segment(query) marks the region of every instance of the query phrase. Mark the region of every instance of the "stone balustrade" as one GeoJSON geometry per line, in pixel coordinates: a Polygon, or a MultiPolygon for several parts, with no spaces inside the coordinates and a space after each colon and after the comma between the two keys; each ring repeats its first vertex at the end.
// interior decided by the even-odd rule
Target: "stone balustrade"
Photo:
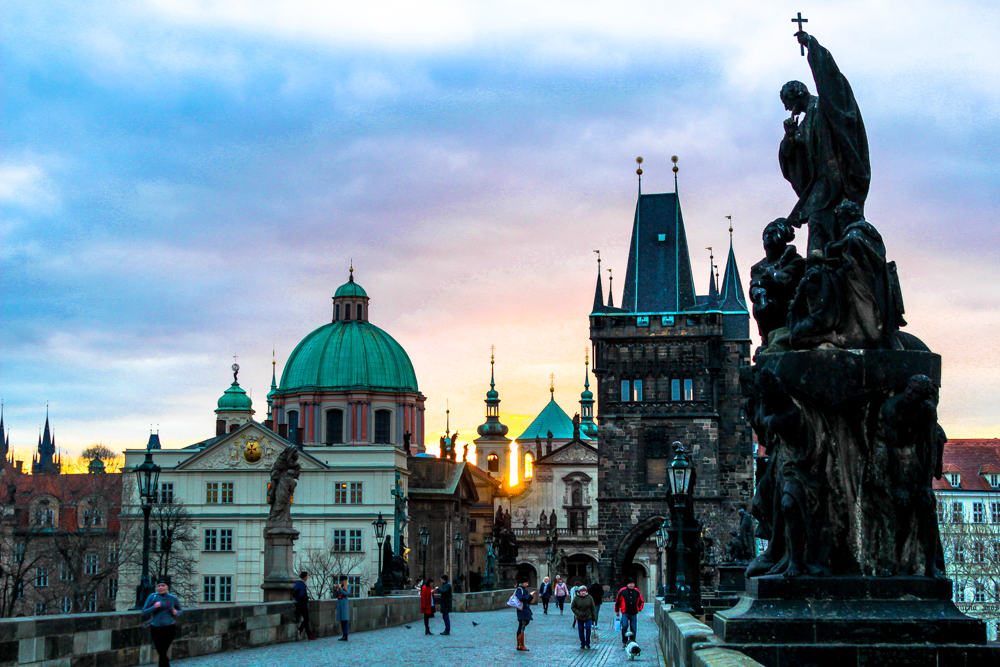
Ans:
{"type": "Polygon", "coordinates": [[[654,611],[660,649],[668,667],[764,667],[740,652],[720,647],[721,641],[710,627],[690,614],[671,611],[671,606],[663,603],[657,598],[654,611]]]}
{"type": "MultiPolygon", "coordinates": [[[[128,667],[155,662],[148,629],[144,626],[139,612],[112,612],[74,615],[53,615],[0,620],[0,667],[128,667]]],[[[293,602],[272,602],[221,607],[185,609],[179,621],[177,638],[171,650],[171,658],[184,658],[297,640],[297,623],[293,602]]],[[[350,599],[351,632],[360,632],[415,622],[421,619],[419,595],[350,599]]],[[[504,608],[512,589],[454,595],[454,612],[486,611],[504,608]]],[[[331,600],[310,602],[312,627],[318,636],[340,635],[341,630],[336,614],[336,602],[331,600]]]]}

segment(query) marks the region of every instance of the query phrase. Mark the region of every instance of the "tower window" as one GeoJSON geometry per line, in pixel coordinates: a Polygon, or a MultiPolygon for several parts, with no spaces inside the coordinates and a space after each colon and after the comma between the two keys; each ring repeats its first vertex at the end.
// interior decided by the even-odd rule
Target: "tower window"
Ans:
{"type": "Polygon", "coordinates": [[[288,429],[288,439],[294,443],[298,442],[298,428],[299,424],[298,420],[299,416],[298,412],[293,410],[287,413],[288,429]]]}
{"type": "Polygon", "coordinates": [[[681,401],[681,386],[680,379],[671,379],[671,401],[681,401]]]}
{"type": "Polygon", "coordinates": [[[344,304],[345,314],[345,319],[350,321],[351,317],[351,305],[350,303],[346,303],[344,304]]]}
{"type": "Polygon", "coordinates": [[[377,444],[390,444],[391,419],[391,412],[388,410],[376,410],[374,416],[374,442],[377,444]]]}
{"type": "Polygon", "coordinates": [[[633,382],[634,392],[634,401],[643,401],[643,393],[642,380],[636,380],[633,382]]]}
{"type": "Polygon", "coordinates": [[[363,313],[362,304],[358,303],[357,306],[356,310],[357,314],[356,315],[356,319],[360,321],[362,318],[363,313]]]}
{"type": "Polygon", "coordinates": [[[343,411],[338,409],[327,410],[326,433],[326,444],[339,444],[343,443],[343,411]]]}
{"type": "Polygon", "coordinates": [[[499,459],[498,454],[492,453],[487,456],[487,466],[488,472],[495,473],[499,473],[499,459]]]}
{"type": "Polygon", "coordinates": [[[689,378],[684,380],[684,401],[693,401],[693,380],[689,378]]]}
{"type": "Polygon", "coordinates": [[[340,304],[336,304],[335,307],[335,317],[334,315],[335,320],[340,320],[340,304]]]}
{"type": "Polygon", "coordinates": [[[526,453],[524,457],[524,475],[525,479],[529,479],[533,477],[534,458],[531,453],[526,453]]]}
{"type": "Polygon", "coordinates": [[[631,400],[631,394],[630,383],[626,380],[621,381],[621,402],[627,402],[631,400]]]}

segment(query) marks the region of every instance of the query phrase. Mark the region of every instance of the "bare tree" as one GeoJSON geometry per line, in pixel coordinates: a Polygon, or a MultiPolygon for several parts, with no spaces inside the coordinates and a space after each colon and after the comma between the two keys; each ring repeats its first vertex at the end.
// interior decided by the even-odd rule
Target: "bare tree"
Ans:
{"type": "Polygon", "coordinates": [[[961,611],[993,624],[1000,622],[1000,501],[985,501],[973,500],[971,504],[972,513],[965,513],[963,503],[942,503],[939,499],[939,525],[946,558],[947,573],[955,586],[955,599],[961,611]]]}
{"type": "Polygon", "coordinates": [[[309,572],[315,599],[329,599],[333,597],[333,585],[338,582],[341,576],[357,577],[361,588],[358,594],[367,592],[375,582],[367,565],[366,551],[344,551],[335,549],[331,541],[322,547],[304,550],[296,562],[296,570],[309,572]]]}

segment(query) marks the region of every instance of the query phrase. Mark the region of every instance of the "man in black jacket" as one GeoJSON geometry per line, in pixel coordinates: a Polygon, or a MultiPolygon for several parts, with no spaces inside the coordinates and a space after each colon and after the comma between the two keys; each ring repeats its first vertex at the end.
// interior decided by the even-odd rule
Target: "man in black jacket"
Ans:
{"type": "Polygon", "coordinates": [[[308,572],[301,571],[299,581],[295,582],[292,593],[296,608],[296,614],[302,618],[299,628],[299,633],[305,633],[306,638],[312,641],[316,639],[311,627],[308,603],[309,598],[306,581],[308,577],[308,572]]]}
{"type": "Polygon", "coordinates": [[[600,610],[603,601],[604,591],[603,587],[595,580],[588,588],[588,594],[593,598],[595,605],[595,611],[594,628],[597,628],[600,610]]]}
{"type": "Polygon", "coordinates": [[[553,593],[553,587],[549,577],[545,577],[542,584],[539,589],[539,597],[541,598],[543,606],[543,614],[547,614],[548,606],[553,593]]]}
{"type": "Polygon", "coordinates": [[[445,627],[445,631],[439,634],[443,635],[450,635],[450,615],[452,608],[452,601],[453,589],[446,574],[441,577],[442,582],[441,586],[437,587],[436,592],[441,596],[440,606],[440,610],[445,627]]]}

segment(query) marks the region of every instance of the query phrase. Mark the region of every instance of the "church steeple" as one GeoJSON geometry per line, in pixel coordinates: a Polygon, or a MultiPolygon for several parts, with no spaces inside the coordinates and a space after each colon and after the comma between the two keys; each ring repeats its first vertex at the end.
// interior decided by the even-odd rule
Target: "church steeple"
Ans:
{"type": "Polygon", "coordinates": [[[273,398],[277,392],[276,377],[276,362],[274,354],[274,350],[272,350],[272,380],[270,390],[267,396],[267,403],[268,407],[267,416],[267,421],[273,421],[272,415],[273,409],[273,398]]]}
{"type": "Polygon", "coordinates": [[[32,474],[59,474],[61,471],[61,466],[57,456],[55,456],[55,445],[53,433],[50,427],[48,405],[46,411],[46,419],[43,433],[40,437],[37,451],[34,458],[32,468],[32,474]]]}
{"type": "Polygon", "coordinates": [[[477,467],[484,469],[490,474],[496,478],[509,481],[508,474],[511,462],[510,446],[511,440],[506,436],[509,430],[508,426],[499,422],[499,395],[495,387],[494,366],[495,362],[494,347],[491,345],[491,371],[490,388],[486,395],[486,421],[477,428],[478,437],[473,441],[476,447],[477,467]]]}
{"type": "Polygon", "coordinates": [[[603,291],[602,286],[601,265],[600,250],[593,250],[597,254],[598,270],[596,286],[592,312],[599,312],[603,311],[604,307],[603,291]]]}
{"type": "Polygon", "coordinates": [[[593,394],[589,389],[589,349],[585,353],[585,383],[580,402],[581,408],[581,420],[580,428],[583,433],[593,439],[597,439],[598,428],[594,421],[593,406],[595,402],[593,394]]]}
{"type": "MultiPolygon", "coordinates": [[[[731,236],[729,252],[721,287],[721,292],[719,298],[720,304],[719,308],[723,313],[723,322],[724,338],[728,340],[744,340],[749,339],[749,310],[745,299],[734,251],[731,236]]],[[[730,226],[730,236],[733,230],[730,226]]]]}
{"type": "Polygon", "coordinates": [[[486,395],[486,422],[478,427],[477,431],[480,436],[506,436],[509,430],[507,426],[499,422],[499,395],[495,388],[495,377],[494,368],[495,360],[494,347],[491,345],[491,373],[490,388],[486,395]]]}

